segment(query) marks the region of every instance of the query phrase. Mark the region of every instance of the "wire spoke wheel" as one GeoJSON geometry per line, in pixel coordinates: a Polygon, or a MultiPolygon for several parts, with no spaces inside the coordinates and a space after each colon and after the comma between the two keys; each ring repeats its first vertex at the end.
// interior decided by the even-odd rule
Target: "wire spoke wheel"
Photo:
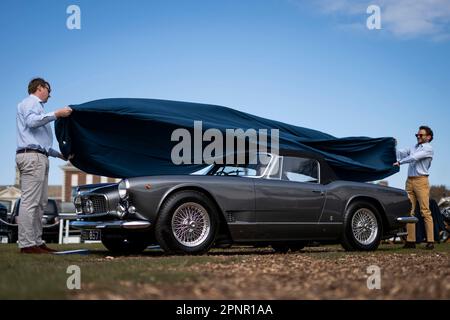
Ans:
{"type": "Polygon", "coordinates": [[[209,236],[211,228],[211,224],[210,217],[207,210],[201,205],[195,202],[188,202],[179,206],[174,212],[171,222],[172,233],[176,240],[181,244],[187,247],[195,247],[202,244],[209,236]]]}
{"type": "Polygon", "coordinates": [[[372,244],[377,237],[378,231],[378,224],[377,219],[374,213],[370,209],[362,208],[357,210],[354,214],[352,218],[351,225],[352,232],[354,237],[356,241],[363,245],[368,245],[372,244]]]}

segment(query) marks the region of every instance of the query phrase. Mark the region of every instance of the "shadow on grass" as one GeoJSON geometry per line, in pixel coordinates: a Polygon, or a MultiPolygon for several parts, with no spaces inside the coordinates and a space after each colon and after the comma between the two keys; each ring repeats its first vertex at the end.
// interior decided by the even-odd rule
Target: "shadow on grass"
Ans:
{"type": "Polygon", "coordinates": [[[306,247],[300,251],[284,253],[277,253],[270,247],[237,246],[223,249],[219,248],[213,248],[207,253],[199,255],[194,255],[175,253],[174,254],[166,253],[161,249],[148,249],[139,254],[129,254],[131,255],[117,254],[113,253],[105,249],[99,248],[89,250],[89,255],[105,258],[109,256],[116,258],[117,257],[152,257],[156,258],[161,257],[186,256],[209,256],[213,257],[228,256],[236,256],[257,255],[261,256],[276,255],[296,255],[306,254],[312,256],[316,255],[318,256],[330,254],[334,256],[340,255],[357,254],[366,254],[373,253],[377,254],[402,253],[410,254],[413,253],[420,254],[445,252],[449,250],[450,245],[436,245],[436,249],[431,251],[425,249],[419,244],[416,249],[403,249],[401,244],[382,244],[376,251],[346,251],[339,245],[316,246],[306,247]]]}

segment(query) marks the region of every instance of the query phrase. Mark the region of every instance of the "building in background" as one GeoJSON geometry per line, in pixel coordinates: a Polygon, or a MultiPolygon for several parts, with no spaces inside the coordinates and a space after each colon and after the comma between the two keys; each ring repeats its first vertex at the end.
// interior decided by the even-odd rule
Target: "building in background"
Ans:
{"type": "Polygon", "coordinates": [[[119,182],[120,179],[106,177],[89,174],[86,173],[73,166],[70,162],[60,167],[63,171],[62,202],[72,202],[73,196],[74,198],[76,188],[78,185],[102,183],[112,183],[119,182]]]}
{"type": "Polygon", "coordinates": [[[0,186],[0,203],[4,205],[7,209],[8,212],[11,212],[14,206],[16,199],[20,197],[21,196],[21,192],[20,188],[17,187],[19,186],[12,185],[9,185],[5,186],[0,186]]]}

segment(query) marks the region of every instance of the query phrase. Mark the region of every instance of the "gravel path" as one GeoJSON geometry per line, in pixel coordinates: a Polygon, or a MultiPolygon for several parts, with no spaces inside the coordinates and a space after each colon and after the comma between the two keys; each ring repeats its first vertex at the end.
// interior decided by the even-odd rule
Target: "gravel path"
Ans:
{"type": "Polygon", "coordinates": [[[74,298],[87,299],[97,298],[116,299],[297,299],[450,299],[450,255],[448,250],[428,252],[422,249],[402,251],[395,247],[384,247],[376,252],[366,253],[348,253],[336,246],[307,248],[301,252],[285,254],[274,254],[270,248],[261,249],[249,248],[235,248],[224,250],[216,250],[209,255],[214,257],[214,261],[186,266],[172,266],[166,269],[167,272],[183,272],[189,276],[184,279],[170,283],[162,282],[157,283],[120,281],[121,294],[111,293],[100,288],[96,288],[95,284],[88,284],[88,288],[74,298]],[[378,266],[381,273],[380,289],[368,289],[367,282],[370,275],[367,271],[368,266],[378,266]]]}

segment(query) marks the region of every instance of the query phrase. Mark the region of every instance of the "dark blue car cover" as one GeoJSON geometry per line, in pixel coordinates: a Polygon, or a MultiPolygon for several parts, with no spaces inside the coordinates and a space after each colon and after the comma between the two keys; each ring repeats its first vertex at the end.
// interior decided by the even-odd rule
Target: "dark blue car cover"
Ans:
{"type": "Polygon", "coordinates": [[[193,133],[194,121],[202,121],[202,131],[212,128],[218,129],[225,135],[225,129],[279,129],[279,150],[311,152],[322,155],[334,171],[337,178],[354,181],[369,181],[378,180],[393,174],[399,170],[391,165],[396,161],[395,140],[387,137],[381,138],[357,137],[338,138],[318,131],[263,118],[222,106],[195,103],[148,99],[117,98],[92,101],[78,105],[71,105],[73,112],[70,117],[58,119],[54,125],[60,149],[64,156],[75,155],[71,163],[81,170],[93,174],[119,178],[151,175],[188,174],[203,167],[201,164],[187,164],[175,165],[171,159],[171,150],[179,141],[171,141],[172,132],[178,128],[184,128],[193,133]]]}

